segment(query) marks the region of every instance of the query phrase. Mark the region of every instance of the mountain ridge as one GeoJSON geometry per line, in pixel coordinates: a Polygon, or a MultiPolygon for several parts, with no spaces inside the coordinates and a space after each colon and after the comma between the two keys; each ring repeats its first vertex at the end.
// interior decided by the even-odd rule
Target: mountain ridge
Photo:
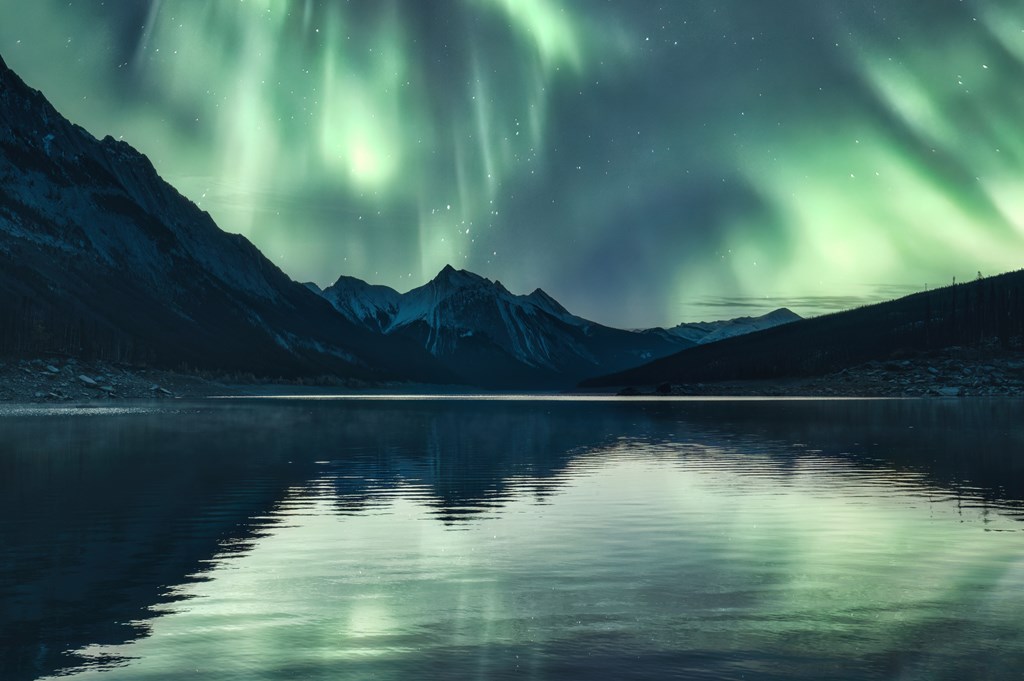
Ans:
{"type": "Polygon", "coordinates": [[[704,344],[743,334],[768,328],[795,321],[799,321],[802,317],[783,306],[760,316],[745,316],[731,319],[708,322],[683,323],[665,330],[668,333],[691,340],[698,344],[704,344]]]}
{"type": "MultiPolygon", "coordinates": [[[[685,336],[660,328],[637,330],[615,329],[574,315],[541,288],[525,295],[512,294],[502,283],[447,264],[431,280],[404,293],[345,275],[321,293],[344,317],[387,335],[404,336],[418,343],[468,381],[499,387],[531,384],[565,388],[593,371],[615,366],[625,368],[690,347],[725,325],[732,325],[732,334],[743,332],[743,320],[709,323],[685,336]]],[[[784,322],[795,315],[788,310],[769,318],[747,318],[747,328],[784,322]]]]}
{"type": "Polygon", "coordinates": [[[339,317],[321,297],[290,279],[243,236],[222,231],[208,215],[161,178],[148,158],[125,142],[108,137],[99,140],[58,113],[42,93],[28,86],[4,63],[0,76],[0,288],[7,293],[0,302],[0,353],[52,352],[155,364],[253,372],[268,376],[308,376],[324,374],[367,380],[411,379],[447,382],[451,375],[426,353],[398,339],[380,339],[339,317]]]}

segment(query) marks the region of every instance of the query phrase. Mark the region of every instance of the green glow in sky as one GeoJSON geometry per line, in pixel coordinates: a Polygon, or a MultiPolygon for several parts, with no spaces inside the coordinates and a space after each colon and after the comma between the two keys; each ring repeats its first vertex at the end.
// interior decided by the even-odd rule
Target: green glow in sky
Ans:
{"type": "Polygon", "coordinates": [[[473,270],[523,292],[542,286],[579,314],[617,325],[641,326],[767,310],[782,303],[809,314],[1023,265],[1024,250],[1024,6],[1008,0],[897,0],[875,8],[860,2],[599,2],[587,0],[399,0],[345,3],[326,0],[240,0],[236,2],[1,0],[0,51],[10,66],[47,95],[61,111],[96,134],[121,136],[151,157],[159,171],[228,230],[243,233],[294,278],[328,284],[343,273],[404,289],[421,284],[448,263],[473,270]]]}

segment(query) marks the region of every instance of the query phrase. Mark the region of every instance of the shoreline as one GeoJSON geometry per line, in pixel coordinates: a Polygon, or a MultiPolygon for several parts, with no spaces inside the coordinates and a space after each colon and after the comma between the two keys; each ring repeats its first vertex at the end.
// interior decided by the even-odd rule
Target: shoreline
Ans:
{"type": "Polygon", "coordinates": [[[723,381],[719,382],[679,384],[664,383],[647,392],[627,387],[619,391],[619,395],[811,397],[883,397],[900,398],[957,397],[1024,397],[1024,353],[983,348],[950,348],[938,353],[908,358],[864,362],[823,376],[793,377],[778,379],[723,381]]]}
{"type": "Polygon", "coordinates": [[[143,367],[136,367],[110,362],[48,357],[31,359],[8,359],[0,362],[0,403],[38,403],[105,402],[127,399],[147,399],[160,400],[184,397],[205,397],[230,388],[225,383],[196,374],[143,367]]]}
{"type": "MultiPolygon", "coordinates": [[[[0,403],[56,404],[79,403],[107,403],[124,400],[164,400],[221,397],[408,395],[534,394],[534,391],[499,391],[460,386],[329,381],[262,381],[247,375],[182,372],[98,361],[51,357],[0,361],[0,403]]],[[[1024,353],[955,348],[931,356],[868,362],[822,376],[759,380],[743,380],[587,390],[539,391],[535,394],[638,397],[845,397],[849,398],[1024,397],[1024,353]]]]}
{"type": "Polygon", "coordinates": [[[407,383],[370,383],[358,380],[344,381],[331,378],[299,380],[261,380],[247,374],[217,374],[213,372],[193,372],[143,367],[104,361],[49,357],[43,358],[0,360],[0,404],[105,404],[128,400],[162,401],[180,399],[354,395],[419,394],[455,395],[493,392],[467,386],[444,386],[407,383]]]}

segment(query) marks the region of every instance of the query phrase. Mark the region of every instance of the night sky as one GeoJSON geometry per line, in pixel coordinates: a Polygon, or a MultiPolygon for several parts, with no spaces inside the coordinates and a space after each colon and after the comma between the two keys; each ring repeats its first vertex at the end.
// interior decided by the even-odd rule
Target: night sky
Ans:
{"type": "Polygon", "coordinates": [[[0,54],[66,115],[95,134],[120,136],[151,157],[160,174],[211,213],[223,229],[245,234],[293,278],[326,285],[343,273],[406,290],[430,280],[447,262],[474,271],[523,294],[541,286],[577,314],[617,326],[650,326],[763,312],[782,305],[809,315],[1024,266],[1024,4],[1017,0],[365,0],[0,0],[0,54]]]}

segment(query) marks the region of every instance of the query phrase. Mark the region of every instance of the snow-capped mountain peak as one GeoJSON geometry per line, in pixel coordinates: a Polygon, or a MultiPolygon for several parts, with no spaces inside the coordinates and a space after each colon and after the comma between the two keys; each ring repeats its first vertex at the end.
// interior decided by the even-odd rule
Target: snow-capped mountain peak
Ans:
{"type": "Polygon", "coordinates": [[[585,321],[573,315],[556,300],[539,287],[531,293],[523,298],[537,308],[563,320],[571,323],[575,323],[579,321],[585,321]]]}
{"type": "Polygon", "coordinates": [[[446,265],[435,277],[423,285],[401,294],[386,286],[374,286],[358,279],[344,276],[322,293],[341,314],[378,332],[413,340],[471,382],[499,385],[565,385],[613,366],[626,368],[685,349],[714,336],[736,335],[790,321],[795,315],[783,309],[761,317],[680,326],[667,331],[662,329],[630,331],[609,328],[576,316],[540,288],[527,295],[514,295],[499,282],[446,265]]]}
{"type": "Polygon", "coordinates": [[[439,290],[449,290],[486,287],[495,283],[481,276],[466,270],[457,270],[449,264],[444,267],[427,285],[439,290]]]}
{"type": "Polygon", "coordinates": [[[690,342],[664,334],[655,336],[611,329],[574,316],[540,288],[527,295],[512,294],[502,283],[447,265],[429,282],[402,294],[346,277],[323,293],[339,312],[387,335],[409,338],[476,384],[510,386],[569,385],[608,366],[631,366],[690,346],[690,342]],[[366,304],[371,290],[376,290],[371,305],[366,304]]]}
{"type": "Polygon", "coordinates": [[[742,317],[733,319],[708,322],[684,323],[666,330],[668,334],[699,344],[705,344],[732,337],[766,329],[799,320],[802,318],[787,308],[780,308],[763,315],[755,317],[742,317]]]}
{"type": "Polygon", "coordinates": [[[331,286],[324,290],[322,294],[336,310],[351,321],[365,325],[375,331],[381,332],[389,327],[398,310],[398,305],[401,295],[395,290],[385,286],[369,284],[359,279],[343,275],[331,286]]]}

